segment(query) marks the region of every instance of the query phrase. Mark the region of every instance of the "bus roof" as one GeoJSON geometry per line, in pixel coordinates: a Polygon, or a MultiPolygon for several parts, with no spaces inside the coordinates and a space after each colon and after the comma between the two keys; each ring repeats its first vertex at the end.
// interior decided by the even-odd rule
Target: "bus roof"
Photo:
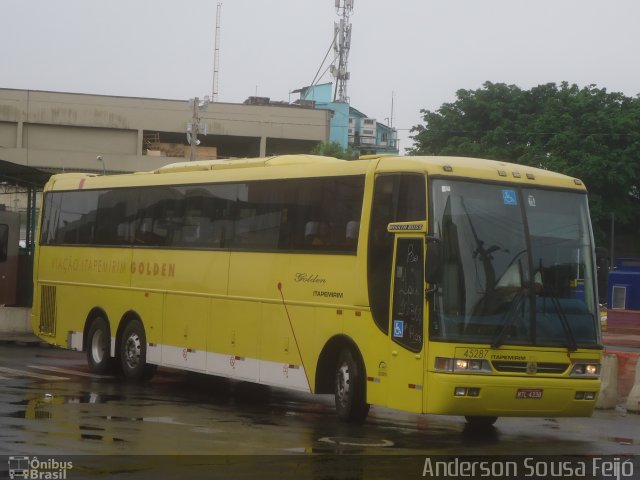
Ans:
{"type": "Polygon", "coordinates": [[[581,190],[586,189],[579,179],[542,169],[500,161],[466,157],[369,155],[350,161],[329,157],[310,155],[283,155],[271,157],[197,161],[173,163],[148,172],[102,176],[94,174],[74,173],[57,174],[53,176],[45,189],[67,190],[165,184],[199,183],[286,178],[298,178],[312,176],[348,175],[364,174],[374,166],[377,172],[396,172],[400,171],[425,173],[429,175],[528,184],[532,186],[548,186],[581,190]]]}
{"type": "Polygon", "coordinates": [[[527,184],[534,186],[547,186],[570,189],[587,190],[580,179],[547,170],[503,161],[466,157],[436,156],[380,156],[377,171],[390,171],[397,170],[399,166],[397,162],[408,162],[422,165],[429,176],[445,176],[503,182],[507,182],[527,184]]]}

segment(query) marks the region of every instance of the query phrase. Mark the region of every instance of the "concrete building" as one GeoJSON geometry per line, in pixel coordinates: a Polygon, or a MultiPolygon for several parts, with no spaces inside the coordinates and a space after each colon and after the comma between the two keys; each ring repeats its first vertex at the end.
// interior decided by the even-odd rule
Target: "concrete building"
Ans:
{"type": "Polygon", "coordinates": [[[30,306],[32,288],[31,279],[36,223],[42,188],[52,172],[75,171],[105,173],[147,171],[190,158],[192,149],[187,140],[187,130],[195,124],[199,125],[198,146],[195,151],[197,159],[252,157],[294,153],[307,153],[317,144],[329,139],[329,111],[251,97],[245,104],[213,103],[198,109],[199,103],[184,101],[7,89],[0,89],[0,209],[7,218],[19,217],[19,225],[8,231],[6,223],[0,222],[8,238],[17,239],[19,255],[9,274],[2,272],[2,278],[16,287],[17,295],[8,300],[0,298],[0,302],[30,306]]]}
{"type": "Polygon", "coordinates": [[[298,104],[332,111],[331,112],[329,141],[338,143],[344,148],[351,147],[354,152],[360,155],[371,154],[399,154],[397,131],[396,129],[377,121],[344,102],[337,102],[332,100],[333,92],[333,83],[326,83],[297,89],[292,92],[301,94],[298,104]]]}
{"type": "MultiPolygon", "coordinates": [[[[189,150],[186,137],[187,128],[192,121],[194,110],[187,101],[121,97],[7,89],[0,89],[0,160],[52,172],[67,171],[126,172],[151,170],[166,164],[187,159],[189,150]]],[[[263,99],[243,104],[211,103],[204,109],[197,109],[200,120],[200,131],[208,133],[199,135],[198,158],[225,158],[266,156],[280,154],[309,152],[317,143],[329,140],[329,122],[330,112],[281,102],[273,103],[263,99]]]]}

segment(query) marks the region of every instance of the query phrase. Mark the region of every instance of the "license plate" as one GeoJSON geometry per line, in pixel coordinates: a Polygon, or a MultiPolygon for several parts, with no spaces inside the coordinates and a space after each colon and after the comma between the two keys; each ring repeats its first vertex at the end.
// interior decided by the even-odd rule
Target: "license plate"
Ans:
{"type": "Polygon", "coordinates": [[[516,399],[541,399],[543,395],[543,389],[518,389],[516,395],[516,399]]]}

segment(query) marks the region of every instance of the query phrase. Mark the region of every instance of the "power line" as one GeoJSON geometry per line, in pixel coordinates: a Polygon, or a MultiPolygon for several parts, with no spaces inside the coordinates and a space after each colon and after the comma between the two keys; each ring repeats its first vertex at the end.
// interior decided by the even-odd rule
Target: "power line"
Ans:
{"type": "MultiPolygon", "coordinates": [[[[336,36],[334,35],[333,39],[326,53],[324,58],[317,71],[312,82],[311,81],[310,86],[314,86],[315,85],[317,80],[319,81],[324,75],[326,73],[326,69],[320,77],[317,76],[324,65],[334,45],[336,40],[336,36]]],[[[335,61],[335,57],[332,62],[335,61]]],[[[330,68],[330,65],[329,67],[326,68],[330,68]]]]}

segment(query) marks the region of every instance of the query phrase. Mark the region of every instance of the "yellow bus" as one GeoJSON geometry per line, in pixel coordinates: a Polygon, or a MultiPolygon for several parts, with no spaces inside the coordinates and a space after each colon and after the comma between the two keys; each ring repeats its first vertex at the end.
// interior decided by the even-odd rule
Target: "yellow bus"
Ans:
{"type": "Polygon", "coordinates": [[[199,161],[168,165],[151,172],[106,176],[73,173],[54,175],[45,187],[35,265],[35,288],[32,329],[44,340],[61,347],[85,351],[91,371],[102,374],[115,362],[132,382],[148,378],[159,365],[314,393],[334,395],[338,417],[346,421],[363,422],[371,404],[420,413],[462,415],[471,423],[492,424],[498,416],[589,416],[599,391],[602,347],[594,265],[594,248],[585,187],[580,180],[540,169],[495,161],[469,158],[372,156],[353,161],[305,155],[289,155],[255,159],[199,161]]]}

